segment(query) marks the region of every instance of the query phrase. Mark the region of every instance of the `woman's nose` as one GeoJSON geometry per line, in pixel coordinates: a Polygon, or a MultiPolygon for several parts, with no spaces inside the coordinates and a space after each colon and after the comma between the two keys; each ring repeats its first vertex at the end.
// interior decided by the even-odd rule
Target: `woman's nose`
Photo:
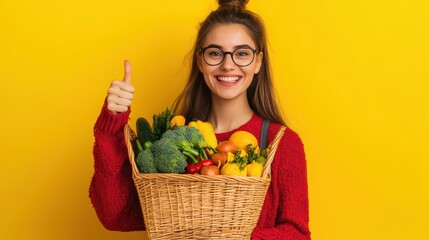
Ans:
{"type": "Polygon", "coordinates": [[[221,68],[225,70],[230,70],[234,68],[236,66],[232,58],[232,53],[228,53],[230,52],[226,53],[225,52],[224,60],[221,64],[221,68]],[[227,56],[228,55],[230,56],[227,56]]]}

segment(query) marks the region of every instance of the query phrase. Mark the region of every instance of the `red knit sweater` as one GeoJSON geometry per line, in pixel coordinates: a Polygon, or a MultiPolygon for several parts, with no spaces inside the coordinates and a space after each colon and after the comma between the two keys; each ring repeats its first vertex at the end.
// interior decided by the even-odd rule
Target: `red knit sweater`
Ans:
{"type": "MultiPolygon", "coordinates": [[[[131,172],[131,166],[127,158],[127,151],[124,140],[123,127],[128,120],[130,112],[114,115],[104,106],[94,128],[95,145],[93,149],[94,159],[94,174],[90,185],[89,194],[91,201],[99,219],[106,229],[118,231],[124,231],[145,230],[142,214],[136,190],[133,183],[131,172]]],[[[302,142],[297,134],[288,128],[279,144],[272,166],[272,181],[267,193],[258,223],[252,234],[252,240],[310,240],[308,202],[308,193],[305,155],[302,142]]],[[[259,138],[263,119],[255,113],[250,121],[230,132],[217,134],[217,140],[222,141],[228,139],[231,134],[238,130],[247,130],[259,138]]],[[[271,122],[268,133],[268,144],[272,139],[281,125],[271,122]]]]}

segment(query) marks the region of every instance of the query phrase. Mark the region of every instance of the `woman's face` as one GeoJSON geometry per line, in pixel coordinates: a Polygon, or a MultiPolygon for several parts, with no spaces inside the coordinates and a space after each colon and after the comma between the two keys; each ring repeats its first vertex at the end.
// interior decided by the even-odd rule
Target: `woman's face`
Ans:
{"type": "MultiPolygon", "coordinates": [[[[238,66],[236,63],[242,65],[247,63],[248,48],[256,49],[256,45],[249,35],[245,26],[240,24],[218,24],[213,27],[211,31],[207,34],[202,46],[204,48],[212,46],[214,48],[208,48],[204,54],[206,61],[203,58],[201,53],[198,62],[199,69],[203,73],[205,81],[212,93],[212,97],[226,100],[238,98],[247,98],[246,92],[252,81],[254,74],[258,73],[260,69],[262,60],[262,53],[255,52],[253,62],[247,66],[238,66]],[[234,58],[235,62],[232,59],[232,54],[224,54],[224,61],[218,65],[212,66],[221,60],[222,51],[234,53],[234,58]],[[236,49],[244,49],[242,51],[236,49]],[[211,65],[206,62],[207,60],[211,65]]],[[[252,57],[254,53],[250,52],[251,56],[252,57]]]]}

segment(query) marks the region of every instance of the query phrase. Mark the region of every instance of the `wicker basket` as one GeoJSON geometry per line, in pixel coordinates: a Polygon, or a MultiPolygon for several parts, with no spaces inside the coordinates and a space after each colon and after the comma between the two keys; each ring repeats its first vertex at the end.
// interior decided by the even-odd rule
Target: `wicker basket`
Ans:
{"type": "Polygon", "coordinates": [[[139,197],[145,224],[149,238],[154,240],[199,239],[231,239],[235,240],[250,239],[252,232],[258,221],[267,190],[270,183],[271,164],[273,160],[277,146],[286,127],[281,127],[270,146],[271,150],[262,177],[245,177],[220,175],[214,176],[183,174],[148,174],[140,173],[136,165],[131,140],[135,138],[136,134],[127,124],[124,129],[129,158],[132,165],[132,175],[139,197]]]}

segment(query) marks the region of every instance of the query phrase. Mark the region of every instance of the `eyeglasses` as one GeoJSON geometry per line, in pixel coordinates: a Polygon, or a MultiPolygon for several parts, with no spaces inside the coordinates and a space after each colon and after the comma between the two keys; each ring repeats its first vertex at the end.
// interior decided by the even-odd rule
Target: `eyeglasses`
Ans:
{"type": "Polygon", "coordinates": [[[244,67],[250,65],[253,61],[255,57],[256,50],[249,47],[242,47],[237,49],[232,52],[225,52],[218,47],[209,46],[201,49],[200,48],[200,52],[202,52],[203,58],[206,63],[211,66],[215,66],[220,64],[224,61],[226,54],[230,54],[233,62],[240,67],[244,67]]]}

